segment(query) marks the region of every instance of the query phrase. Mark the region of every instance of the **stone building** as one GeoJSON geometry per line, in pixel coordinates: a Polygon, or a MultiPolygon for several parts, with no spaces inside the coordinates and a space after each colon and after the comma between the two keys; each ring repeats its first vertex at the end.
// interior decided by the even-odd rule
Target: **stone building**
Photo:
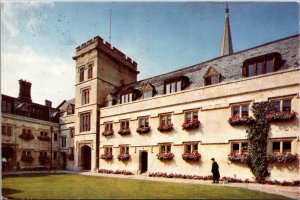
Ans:
{"type": "MultiPolygon", "coordinates": [[[[96,149],[96,160],[100,157],[99,164],[92,164],[92,169],[128,170],[136,174],[140,173],[161,172],[205,176],[210,174],[211,166],[210,158],[214,157],[219,163],[221,176],[226,176],[251,180],[253,176],[247,164],[243,162],[243,156],[247,155],[247,122],[253,114],[251,110],[253,103],[268,101],[273,103],[273,110],[270,114],[271,128],[268,136],[267,153],[271,156],[290,156],[293,161],[296,155],[300,153],[299,137],[300,135],[298,114],[300,105],[299,96],[299,35],[292,36],[264,44],[238,52],[233,52],[228,12],[226,7],[226,17],[222,43],[221,56],[208,61],[175,71],[139,81],[135,80],[137,70],[125,70],[123,62],[118,63],[117,72],[115,67],[107,64],[108,60],[115,62],[119,59],[120,52],[98,38],[84,44],[77,48],[77,55],[84,51],[86,61],[82,63],[77,63],[77,77],[80,77],[80,66],[88,66],[90,56],[98,54],[98,62],[94,62],[94,69],[108,81],[99,81],[97,93],[98,106],[96,123],[91,120],[90,123],[98,132],[99,137],[93,143],[99,147],[99,155],[96,149]],[[100,58],[104,54],[107,58],[100,58]],[[100,48],[105,46],[107,50],[100,48]],[[95,49],[90,53],[90,49],[95,49]]],[[[299,180],[299,166],[297,161],[284,163],[280,159],[269,165],[270,179],[277,180],[299,180]]],[[[75,139],[81,137],[82,132],[78,131],[75,135],[75,139]]],[[[76,144],[77,151],[82,153],[81,146],[76,144]]],[[[78,90],[76,99],[83,99],[78,90]]]]}
{"type": "Polygon", "coordinates": [[[23,80],[19,80],[20,88],[19,97],[17,98],[5,95],[1,95],[2,99],[1,103],[2,121],[2,125],[1,129],[2,133],[2,158],[5,158],[7,162],[4,165],[5,170],[24,170],[58,168],[58,155],[59,147],[58,149],[59,126],[59,110],[55,108],[52,108],[52,104],[50,100],[45,100],[45,105],[42,105],[32,102],[31,97],[31,83],[23,80]]]}

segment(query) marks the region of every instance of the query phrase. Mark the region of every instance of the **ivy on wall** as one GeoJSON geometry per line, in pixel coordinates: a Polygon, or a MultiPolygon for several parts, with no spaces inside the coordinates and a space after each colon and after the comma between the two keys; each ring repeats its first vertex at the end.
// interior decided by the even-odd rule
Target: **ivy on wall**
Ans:
{"type": "Polygon", "coordinates": [[[251,158],[251,162],[249,162],[249,165],[253,174],[258,182],[263,182],[266,177],[270,175],[268,171],[267,148],[267,143],[268,135],[270,128],[270,123],[267,119],[267,115],[271,110],[271,102],[260,102],[258,103],[254,103],[252,107],[252,111],[255,119],[253,119],[249,126],[249,130],[247,130],[247,137],[249,141],[248,151],[251,158]]]}

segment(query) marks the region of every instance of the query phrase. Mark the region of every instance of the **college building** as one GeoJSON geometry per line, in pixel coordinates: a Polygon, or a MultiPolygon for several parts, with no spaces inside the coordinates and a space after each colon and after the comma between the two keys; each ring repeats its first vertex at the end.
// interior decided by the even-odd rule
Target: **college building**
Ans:
{"type": "MultiPolygon", "coordinates": [[[[146,79],[137,81],[138,69],[135,61],[98,36],[77,47],[74,59],[76,63],[75,98],[61,103],[56,109],[45,106],[51,114],[45,121],[22,116],[4,113],[2,117],[2,146],[12,150],[15,162],[19,162],[24,151],[32,149],[33,156],[41,155],[43,145],[51,146],[53,166],[55,157],[59,167],[74,170],[90,170],[95,171],[102,169],[130,171],[135,174],[159,172],[206,176],[211,174],[211,157],[219,163],[221,176],[252,180],[254,176],[247,164],[247,131],[253,114],[251,108],[254,103],[263,102],[272,102],[272,110],[268,116],[271,126],[268,136],[267,152],[269,157],[273,159],[268,168],[272,180],[286,181],[299,180],[299,160],[296,156],[300,154],[299,102],[300,81],[299,54],[299,35],[295,35],[234,53],[227,7],[220,56],[216,58],[178,70],[146,79]],[[19,134],[23,133],[23,127],[37,126],[31,129],[34,135],[42,134],[54,136],[59,130],[58,143],[53,138],[51,144],[34,138],[31,142],[20,139],[19,134]],[[12,142],[4,141],[9,129],[3,129],[10,126],[17,137],[11,137],[12,142]],[[55,113],[57,108],[59,112],[59,119],[55,113]]],[[[15,107],[20,109],[20,104],[14,103],[15,107]]]]}

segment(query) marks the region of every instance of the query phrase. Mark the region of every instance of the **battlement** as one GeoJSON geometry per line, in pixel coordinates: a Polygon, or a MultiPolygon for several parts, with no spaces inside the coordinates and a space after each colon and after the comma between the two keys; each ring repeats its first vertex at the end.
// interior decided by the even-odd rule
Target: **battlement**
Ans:
{"type": "Polygon", "coordinates": [[[123,52],[118,49],[114,47],[108,42],[103,40],[103,38],[97,36],[92,39],[84,43],[77,47],[76,48],[76,56],[72,58],[75,60],[79,57],[93,50],[93,49],[97,49],[102,51],[118,61],[121,62],[132,69],[132,70],[137,71],[137,62],[136,62],[129,57],[124,54],[123,52]]]}

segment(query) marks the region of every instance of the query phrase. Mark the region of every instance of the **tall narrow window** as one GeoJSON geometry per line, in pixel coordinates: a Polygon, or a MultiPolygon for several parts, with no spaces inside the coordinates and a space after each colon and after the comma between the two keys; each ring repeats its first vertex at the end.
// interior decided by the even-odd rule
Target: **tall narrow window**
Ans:
{"type": "Polygon", "coordinates": [[[89,131],[90,131],[90,113],[83,113],[85,114],[80,114],[80,132],[89,131]]]}
{"type": "Polygon", "coordinates": [[[58,134],[56,133],[54,133],[53,140],[56,141],[57,141],[58,137],[58,134]]]}
{"type": "Polygon", "coordinates": [[[70,137],[73,138],[75,133],[75,128],[74,127],[70,127],[69,129],[70,133],[70,137]]]}
{"type": "Polygon", "coordinates": [[[66,137],[61,137],[61,147],[64,148],[66,147],[66,137]]]}
{"type": "Polygon", "coordinates": [[[139,121],[139,126],[140,128],[149,127],[149,118],[147,117],[142,117],[144,118],[140,118],[139,121]]]}
{"type": "Polygon", "coordinates": [[[280,153],[280,142],[274,142],[273,141],[272,146],[273,153],[280,153]]]}
{"type": "Polygon", "coordinates": [[[88,67],[88,79],[94,78],[93,77],[93,64],[89,64],[88,67]]]}
{"type": "Polygon", "coordinates": [[[283,100],[283,104],[282,109],[283,112],[291,112],[291,100],[283,100]]]}
{"type": "Polygon", "coordinates": [[[84,80],[84,67],[81,67],[79,70],[79,82],[85,81],[84,80]]]}
{"type": "Polygon", "coordinates": [[[90,97],[89,93],[89,89],[85,89],[83,90],[82,91],[82,105],[90,103],[89,102],[89,95],[90,97]]]}

